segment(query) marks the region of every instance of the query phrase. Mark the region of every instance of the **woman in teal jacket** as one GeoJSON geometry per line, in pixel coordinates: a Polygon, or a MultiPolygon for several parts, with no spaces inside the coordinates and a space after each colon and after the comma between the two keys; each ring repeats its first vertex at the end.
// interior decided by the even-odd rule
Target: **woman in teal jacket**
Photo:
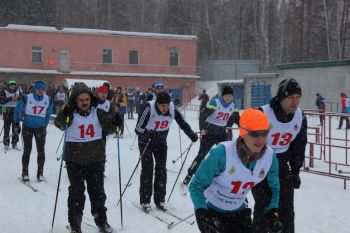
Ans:
{"type": "Polygon", "coordinates": [[[280,187],[278,175],[278,162],[272,149],[266,145],[269,128],[269,123],[266,115],[261,111],[254,109],[247,109],[243,113],[240,119],[240,136],[235,140],[221,143],[210,151],[207,159],[203,161],[197,171],[193,180],[190,185],[190,193],[195,209],[198,227],[202,233],[247,233],[251,232],[251,209],[248,208],[246,197],[249,192],[252,188],[266,177],[272,194],[270,202],[266,208],[266,219],[271,232],[278,232],[282,227],[278,219],[279,191],[280,187]]]}

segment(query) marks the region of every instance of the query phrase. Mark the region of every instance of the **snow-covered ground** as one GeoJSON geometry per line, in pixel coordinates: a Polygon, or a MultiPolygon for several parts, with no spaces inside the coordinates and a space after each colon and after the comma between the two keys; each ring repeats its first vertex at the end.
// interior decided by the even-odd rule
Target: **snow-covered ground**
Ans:
{"type": "MultiPolygon", "coordinates": [[[[39,191],[35,193],[19,181],[21,173],[21,152],[12,150],[5,154],[2,145],[0,149],[0,233],[33,233],[50,232],[60,164],[56,158],[62,152],[61,147],[58,154],[55,153],[57,147],[63,133],[50,124],[48,128],[46,147],[46,160],[44,174],[47,181],[42,183],[36,183],[36,148],[34,143],[31,158],[29,173],[33,186],[37,187],[39,191]]],[[[302,185],[300,189],[295,192],[296,233],[331,233],[350,232],[350,188],[343,190],[343,181],[337,179],[306,173],[301,173],[302,185]]],[[[132,180],[132,184],[127,190],[123,199],[123,206],[124,228],[120,230],[120,208],[116,204],[119,198],[117,151],[117,139],[110,137],[107,143],[107,157],[105,187],[107,197],[108,219],[110,224],[119,232],[134,233],[138,232],[157,233],[171,232],[176,233],[192,233],[199,232],[196,225],[185,223],[180,224],[169,231],[166,224],[162,223],[151,216],[146,215],[133,206],[131,202],[138,203],[139,197],[138,191],[139,185],[140,167],[136,172],[132,180]]],[[[135,134],[133,130],[137,120],[127,120],[126,123],[131,134],[125,129],[124,138],[120,139],[120,147],[122,183],[126,184],[138,160],[139,154],[137,143],[131,148],[135,134]]],[[[180,140],[178,127],[175,122],[170,129],[168,140],[168,181],[167,190],[169,194],[181,165],[180,160],[174,165],[171,161],[180,155],[180,141],[183,152],[190,144],[190,140],[182,133],[180,140]]],[[[67,218],[67,191],[69,184],[65,168],[63,169],[55,221],[53,232],[59,233],[66,232],[67,218]]],[[[189,195],[185,197],[182,195],[178,184],[168,204],[170,210],[180,216],[185,217],[193,213],[193,207],[189,195]]],[[[95,228],[86,224],[94,224],[90,211],[90,204],[87,196],[82,227],[84,233],[98,232],[95,228]]],[[[186,112],[186,118],[194,130],[198,130],[197,112],[186,112]]],[[[196,142],[190,152],[185,167],[186,169],[198,151],[200,142],[196,142]]],[[[154,212],[161,214],[170,221],[178,221],[156,211],[153,204],[154,212]]],[[[179,181],[183,179],[186,172],[182,172],[179,181]]],[[[254,202],[249,195],[251,207],[254,202]]],[[[194,216],[189,220],[194,221],[194,216]]]]}

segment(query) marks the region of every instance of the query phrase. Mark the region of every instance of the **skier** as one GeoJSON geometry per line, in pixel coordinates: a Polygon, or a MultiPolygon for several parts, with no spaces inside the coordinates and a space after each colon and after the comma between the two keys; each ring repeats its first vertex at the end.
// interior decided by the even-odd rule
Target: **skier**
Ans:
{"type": "MultiPolygon", "coordinates": [[[[298,82],[293,79],[286,79],[280,82],[277,95],[271,99],[270,103],[259,108],[267,115],[272,126],[268,136],[268,144],[276,153],[279,164],[280,194],[280,201],[279,205],[280,215],[280,220],[283,225],[283,233],[294,233],[294,189],[299,189],[301,183],[299,174],[305,158],[305,149],[307,141],[307,121],[300,108],[298,107],[302,96],[302,91],[298,82]]],[[[254,213],[254,232],[258,233],[262,233],[266,232],[266,224],[263,218],[264,210],[266,204],[271,196],[267,186],[267,180],[256,186],[252,191],[255,200],[254,213]]]]}
{"type": "Polygon", "coordinates": [[[226,133],[226,127],[232,127],[233,123],[236,123],[238,126],[239,118],[239,112],[235,111],[235,107],[233,101],[233,89],[229,86],[225,86],[222,91],[222,95],[220,97],[211,99],[204,110],[201,111],[199,122],[200,134],[201,138],[200,143],[200,148],[198,154],[192,163],[188,170],[188,173],[183,181],[183,185],[187,186],[189,183],[196,170],[211,148],[214,145],[220,142],[232,139],[232,130],[228,130],[228,133],[226,133]]]}
{"type": "Polygon", "coordinates": [[[13,148],[18,149],[17,144],[19,140],[20,127],[14,123],[13,117],[14,111],[19,99],[21,98],[21,94],[20,89],[16,87],[16,81],[14,80],[10,80],[7,85],[7,89],[6,87],[1,93],[0,96],[0,102],[6,109],[6,110],[3,114],[4,123],[3,128],[4,126],[4,134],[3,141],[5,149],[5,150],[9,150],[10,140],[11,136],[10,135],[10,131],[11,125],[12,123],[12,141],[11,143],[13,148]]]}
{"type": "Polygon", "coordinates": [[[108,97],[108,87],[103,85],[103,86],[98,87],[97,92],[98,100],[98,104],[97,108],[104,110],[106,112],[114,113],[113,112],[113,108],[111,108],[111,104],[107,97],[108,97]]]}
{"type": "Polygon", "coordinates": [[[256,109],[246,109],[242,114],[239,124],[239,137],[232,141],[221,142],[215,148],[211,149],[208,156],[200,165],[190,185],[190,192],[192,201],[194,205],[197,223],[199,228],[202,233],[250,233],[252,224],[251,215],[251,209],[248,207],[246,198],[251,189],[266,178],[271,197],[268,202],[264,204],[265,211],[264,218],[269,222],[269,226],[277,232],[281,228],[281,224],[278,220],[279,187],[278,168],[278,162],[272,148],[266,145],[269,128],[269,124],[267,116],[262,112],[256,109]]]}
{"type": "Polygon", "coordinates": [[[68,97],[64,90],[63,86],[60,86],[58,89],[57,93],[55,94],[54,101],[55,109],[55,113],[58,113],[61,109],[65,102],[67,101],[68,97]]]}
{"type": "Polygon", "coordinates": [[[165,92],[160,92],[157,97],[157,100],[149,101],[147,105],[142,112],[138,120],[135,130],[138,136],[138,141],[140,153],[142,154],[147,144],[147,148],[142,157],[142,167],[140,181],[140,203],[143,210],[147,213],[152,210],[150,204],[152,193],[153,167],[153,157],[155,161],[154,195],[154,202],[157,208],[166,212],[166,207],[164,206],[166,191],[167,174],[166,171],[167,149],[167,140],[166,140],[171,123],[175,119],[179,126],[193,142],[198,141],[198,136],[184,119],[182,115],[170,100],[169,94],[165,92]]]}
{"type": "Polygon", "coordinates": [[[105,205],[106,197],[104,189],[105,151],[105,143],[102,137],[102,131],[109,133],[113,133],[116,126],[122,124],[122,118],[118,115],[113,115],[97,107],[97,99],[93,95],[90,89],[83,83],[79,82],[74,84],[68,101],[63,108],[58,114],[55,121],[55,125],[62,130],[66,129],[66,141],[64,155],[68,176],[70,182],[68,198],[68,219],[71,229],[71,233],[81,233],[81,225],[85,200],[85,181],[91,204],[91,211],[97,226],[102,233],[108,233],[113,232],[113,228],[108,224],[105,205]]]}
{"type": "Polygon", "coordinates": [[[52,102],[49,96],[45,95],[46,84],[42,81],[37,81],[34,85],[33,92],[24,96],[21,101],[19,101],[15,109],[14,116],[14,120],[16,127],[20,127],[19,126],[20,119],[24,116],[22,131],[24,146],[23,150],[22,163],[22,179],[24,182],[29,181],[28,169],[31,151],[32,149],[32,143],[33,135],[36,141],[37,153],[37,163],[38,167],[36,176],[38,181],[45,181],[43,174],[45,159],[45,155],[46,129],[50,119],[53,109],[52,102]]]}

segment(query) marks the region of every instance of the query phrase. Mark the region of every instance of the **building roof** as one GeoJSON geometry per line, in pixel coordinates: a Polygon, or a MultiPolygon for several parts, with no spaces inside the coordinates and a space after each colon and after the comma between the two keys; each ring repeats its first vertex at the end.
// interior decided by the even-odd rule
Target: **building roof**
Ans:
{"type": "Polygon", "coordinates": [[[141,37],[152,38],[167,39],[190,40],[197,40],[197,37],[193,35],[186,35],[166,34],[160,33],[138,32],[117,31],[97,29],[77,28],[64,28],[61,30],[57,30],[55,27],[45,26],[26,25],[8,24],[8,27],[0,27],[0,29],[13,30],[27,31],[40,32],[47,32],[77,34],[103,35],[116,36],[128,36],[141,37]]]}
{"type": "Polygon", "coordinates": [[[276,67],[282,70],[285,69],[294,69],[309,68],[322,67],[339,66],[350,65],[350,59],[345,59],[343,60],[331,60],[319,61],[305,62],[293,63],[277,64],[276,67]]]}
{"type": "Polygon", "coordinates": [[[18,73],[39,74],[56,74],[71,75],[92,76],[109,76],[130,77],[140,77],[173,78],[180,78],[197,79],[201,78],[197,75],[174,74],[149,73],[135,73],[113,72],[107,72],[85,71],[72,71],[67,73],[63,73],[59,72],[56,70],[49,70],[33,69],[11,68],[0,68],[0,73],[18,73]]]}

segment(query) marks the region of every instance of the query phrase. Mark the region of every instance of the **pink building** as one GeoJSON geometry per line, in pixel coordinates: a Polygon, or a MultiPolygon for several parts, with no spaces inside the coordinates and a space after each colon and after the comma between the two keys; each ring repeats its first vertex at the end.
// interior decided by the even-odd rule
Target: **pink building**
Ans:
{"type": "Polygon", "coordinates": [[[104,30],[69,28],[58,30],[52,27],[17,25],[9,25],[5,27],[0,27],[0,80],[15,79],[19,82],[28,84],[36,80],[45,80],[48,84],[61,85],[65,79],[108,80],[113,88],[120,86],[127,88],[140,88],[145,91],[156,81],[163,81],[168,89],[171,89],[179,94],[181,99],[186,103],[195,94],[195,81],[199,78],[196,65],[197,37],[188,35],[178,35],[113,31],[104,30]]]}

